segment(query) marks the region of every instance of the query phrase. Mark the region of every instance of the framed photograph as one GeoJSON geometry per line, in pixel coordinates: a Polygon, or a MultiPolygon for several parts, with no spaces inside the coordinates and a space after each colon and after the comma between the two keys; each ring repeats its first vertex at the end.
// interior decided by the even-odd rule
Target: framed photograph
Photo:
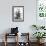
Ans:
{"type": "Polygon", "coordinates": [[[23,22],[24,20],[24,6],[12,6],[12,21],[15,22],[23,22]]]}

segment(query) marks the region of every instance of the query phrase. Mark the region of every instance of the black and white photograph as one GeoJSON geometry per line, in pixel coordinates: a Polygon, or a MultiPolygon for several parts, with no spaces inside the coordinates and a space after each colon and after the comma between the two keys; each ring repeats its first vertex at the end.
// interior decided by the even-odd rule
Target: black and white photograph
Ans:
{"type": "Polygon", "coordinates": [[[24,6],[12,6],[12,21],[15,22],[23,22],[24,20],[24,6]]]}

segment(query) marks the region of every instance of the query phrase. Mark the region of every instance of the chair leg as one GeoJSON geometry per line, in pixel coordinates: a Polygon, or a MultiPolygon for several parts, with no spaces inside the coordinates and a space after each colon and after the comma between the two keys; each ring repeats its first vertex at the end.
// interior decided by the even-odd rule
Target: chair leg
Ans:
{"type": "Polygon", "coordinates": [[[7,42],[5,40],[5,46],[7,46],[7,42]]]}
{"type": "Polygon", "coordinates": [[[7,46],[7,34],[5,34],[5,40],[4,43],[5,41],[5,46],[7,46]]]}

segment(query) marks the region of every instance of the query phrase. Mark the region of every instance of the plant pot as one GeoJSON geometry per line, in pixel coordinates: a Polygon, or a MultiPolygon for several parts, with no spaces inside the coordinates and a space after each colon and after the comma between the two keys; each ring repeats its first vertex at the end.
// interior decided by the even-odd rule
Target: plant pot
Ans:
{"type": "Polygon", "coordinates": [[[40,43],[40,39],[37,39],[37,43],[40,43]]]}
{"type": "Polygon", "coordinates": [[[40,43],[44,43],[44,40],[46,39],[40,39],[40,43]]]}
{"type": "Polygon", "coordinates": [[[36,41],[40,44],[43,43],[45,39],[39,39],[36,41]]]}

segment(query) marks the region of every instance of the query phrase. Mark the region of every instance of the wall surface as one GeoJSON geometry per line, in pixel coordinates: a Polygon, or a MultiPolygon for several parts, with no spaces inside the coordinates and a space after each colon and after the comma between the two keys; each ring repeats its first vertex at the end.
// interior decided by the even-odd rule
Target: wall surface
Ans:
{"type": "Polygon", "coordinates": [[[0,0],[0,34],[3,34],[5,32],[10,32],[9,28],[14,27],[19,27],[19,32],[29,32],[30,34],[30,36],[32,36],[32,32],[35,32],[33,31],[32,30],[30,26],[33,24],[36,24],[36,0],[0,0]],[[24,6],[24,22],[12,22],[12,6],[24,6]]]}

